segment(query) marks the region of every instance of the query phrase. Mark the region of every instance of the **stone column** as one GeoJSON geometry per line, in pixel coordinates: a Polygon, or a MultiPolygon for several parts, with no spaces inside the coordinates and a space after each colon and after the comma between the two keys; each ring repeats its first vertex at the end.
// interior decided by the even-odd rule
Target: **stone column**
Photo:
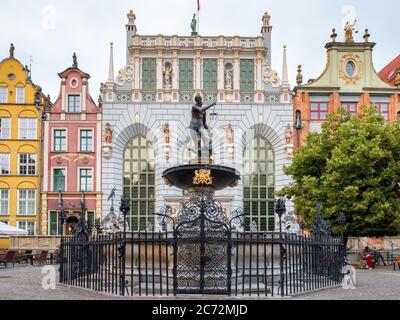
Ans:
{"type": "Polygon", "coordinates": [[[233,85],[234,92],[233,101],[235,102],[239,102],[240,100],[240,95],[239,97],[240,89],[240,53],[239,51],[235,51],[234,54],[233,65],[234,69],[233,76],[233,81],[234,87],[233,85]]]}
{"type": "Polygon", "coordinates": [[[199,92],[202,90],[201,81],[202,77],[201,74],[201,70],[202,60],[201,51],[196,51],[195,66],[194,72],[195,74],[195,78],[194,89],[199,92]]]}
{"type": "Polygon", "coordinates": [[[218,96],[217,98],[218,102],[224,102],[225,98],[224,99],[225,83],[225,78],[224,55],[224,51],[220,51],[219,53],[218,64],[218,70],[217,74],[218,84],[218,96]]]}
{"type": "Polygon", "coordinates": [[[156,63],[156,99],[158,102],[162,102],[164,100],[163,93],[163,52],[161,51],[159,51],[157,56],[156,63]]]}

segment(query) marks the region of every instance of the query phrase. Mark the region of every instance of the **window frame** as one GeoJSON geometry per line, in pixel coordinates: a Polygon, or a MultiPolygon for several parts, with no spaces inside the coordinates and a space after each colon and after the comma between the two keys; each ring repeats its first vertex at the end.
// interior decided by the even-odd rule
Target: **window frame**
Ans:
{"type": "Polygon", "coordinates": [[[37,154],[22,153],[18,153],[18,175],[23,176],[36,176],[38,172],[37,168],[38,162],[37,154]],[[26,163],[21,163],[21,157],[24,157],[22,156],[26,156],[26,163]],[[31,158],[35,159],[34,160],[34,164],[32,167],[32,163],[30,163],[31,158]],[[24,168],[25,168],[26,173],[21,173],[21,169],[24,168]],[[34,172],[35,173],[29,173],[29,172],[32,168],[33,166],[34,172]]]}
{"type": "Polygon", "coordinates": [[[18,189],[17,192],[17,202],[18,200],[17,209],[17,216],[35,216],[37,215],[36,211],[37,201],[36,189],[18,189]],[[25,203],[25,212],[23,213],[21,213],[21,192],[26,192],[26,195],[24,199],[25,203]],[[29,208],[29,201],[33,201],[34,206],[34,213],[27,213],[29,208]],[[29,199],[29,191],[34,192],[34,199],[29,199]]]}
{"type": "Polygon", "coordinates": [[[345,102],[341,102],[341,107],[346,111],[351,114],[357,114],[358,112],[358,102],[344,101],[345,102]],[[351,111],[350,108],[351,105],[355,105],[355,111],[351,111]]]}
{"type": "Polygon", "coordinates": [[[18,132],[18,136],[19,140],[38,140],[37,134],[38,124],[37,118],[18,118],[18,125],[19,129],[18,132]],[[26,122],[31,124],[34,123],[34,128],[30,126],[24,127],[21,125],[26,122]],[[23,131],[24,129],[25,133],[32,133],[34,130],[34,136],[32,135],[27,134],[27,137],[23,137],[23,131]]]}
{"type": "MultiPolygon", "coordinates": [[[[82,98],[81,94],[76,94],[70,93],[72,94],[67,94],[67,113],[75,113],[75,114],[83,112],[82,111],[82,98]],[[74,105],[74,107],[73,111],[71,111],[70,98],[73,97],[79,97],[79,109],[77,112],[76,105],[74,105]]],[[[74,101],[75,103],[77,102],[75,101],[74,101]]]]}
{"type": "Polygon", "coordinates": [[[7,153],[0,153],[0,176],[7,176],[11,175],[11,154],[7,153]],[[3,156],[7,156],[8,168],[8,173],[3,173],[3,168],[1,159],[3,156]]]}
{"type": "Polygon", "coordinates": [[[315,122],[325,122],[327,119],[329,112],[329,102],[325,101],[311,101],[310,104],[310,121],[315,122]],[[316,105],[317,105],[317,110],[313,110],[313,104],[316,105]],[[321,105],[326,105],[326,110],[321,108],[321,105]],[[313,117],[313,114],[317,114],[318,117],[316,118],[313,117]],[[320,116],[322,115],[320,114],[325,114],[325,118],[320,116]]]}
{"type": "Polygon", "coordinates": [[[240,59],[240,91],[243,93],[253,93],[255,90],[255,67],[254,63],[255,63],[254,59],[240,59]]]}
{"type": "Polygon", "coordinates": [[[190,58],[183,58],[179,59],[179,90],[184,91],[193,91],[194,87],[194,59],[190,58]]]}
{"type": "Polygon", "coordinates": [[[157,87],[157,72],[156,59],[154,58],[142,58],[142,90],[147,91],[155,91],[157,87]]]}
{"type": "Polygon", "coordinates": [[[0,86],[0,104],[8,104],[8,97],[9,93],[8,86],[0,86]],[[2,100],[3,96],[6,99],[2,100]]]}
{"type": "Polygon", "coordinates": [[[218,73],[217,69],[218,67],[218,63],[217,59],[213,58],[207,58],[203,59],[203,90],[209,92],[216,92],[218,89],[218,73]]]}
{"type": "Polygon", "coordinates": [[[67,168],[65,167],[53,167],[51,171],[51,190],[53,190],[53,192],[59,192],[59,190],[56,190],[55,187],[55,176],[56,178],[55,171],[58,170],[63,170],[64,172],[64,188],[60,191],[63,192],[67,192],[67,168]]]}
{"type": "Polygon", "coordinates": [[[35,236],[36,234],[36,221],[28,220],[19,220],[21,221],[17,221],[17,227],[20,229],[28,231],[28,235],[31,236],[35,236]],[[30,232],[30,229],[28,229],[28,224],[32,224],[33,222],[33,233],[30,232]],[[21,227],[23,226],[19,225],[24,223],[25,225],[25,227],[21,227]]]}
{"type": "Polygon", "coordinates": [[[373,105],[376,106],[377,110],[377,112],[383,116],[386,122],[390,120],[390,102],[373,102],[373,105]],[[383,106],[387,107],[387,111],[383,112],[382,109],[383,106]]]}
{"type": "Polygon", "coordinates": [[[9,216],[10,214],[10,189],[0,189],[0,216],[4,217],[5,216],[9,216]],[[7,213],[3,213],[2,210],[3,205],[3,201],[7,203],[7,213]],[[7,198],[4,198],[3,196],[3,192],[6,191],[7,193],[7,198]]]}
{"type": "MultiPolygon", "coordinates": [[[[95,136],[93,128],[81,128],[78,130],[79,142],[79,152],[84,153],[90,153],[94,152],[94,136],[95,136]],[[91,132],[91,136],[90,138],[91,142],[91,146],[90,150],[83,150],[82,147],[82,132],[91,132]]],[[[85,137],[86,141],[90,140],[88,138],[88,137],[85,137]]]]}
{"type": "Polygon", "coordinates": [[[89,167],[79,167],[78,170],[78,175],[79,179],[78,184],[78,188],[79,192],[94,192],[94,172],[93,168],[89,167]],[[91,176],[86,176],[82,176],[82,170],[91,171],[91,176]],[[82,188],[82,178],[84,177],[86,180],[86,189],[84,191],[82,188]],[[87,183],[87,179],[91,179],[90,191],[87,188],[90,185],[87,183]]]}
{"type": "Polygon", "coordinates": [[[66,128],[52,128],[52,152],[56,152],[60,153],[64,152],[68,152],[68,129],[66,128]],[[56,147],[56,139],[61,137],[56,137],[56,131],[64,131],[65,133],[65,150],[57,150],[56,147]]]}
{"type": "Polygon", "coordinates": [[[25,87],[16,87],[16,93],[15,98],[16,96],[15,100],[16,98],[16,104],[25,104],[25,87]],[[22,90],[22,98],[21,100],[18,99],[21,98],[20,96],[19,98],[19,94],[22,90]]]}
{"type": "Polygon", "coordinates": [[[9,140],[11,137],[11,118],[5,117],[0,117],[0,139],[5,140],[9,140]],[[7,123],[8,123],[8,127],[6,127],[8,133],[7,137],[3,135],[3,126],[2,124],[3,120],[8,120],[7,123]]]}

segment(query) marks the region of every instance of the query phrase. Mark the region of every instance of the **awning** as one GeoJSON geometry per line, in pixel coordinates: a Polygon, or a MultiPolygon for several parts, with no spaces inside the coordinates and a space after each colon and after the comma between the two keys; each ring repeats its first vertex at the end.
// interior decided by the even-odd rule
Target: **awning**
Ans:
{"type": "Polygon", "coordinates": [[[14,227],[8,225],[4,223],[0,222],[0,235],[19,235],[23,236],[24,235],[28,235],[28,231],[24,230],[14,227]]]}

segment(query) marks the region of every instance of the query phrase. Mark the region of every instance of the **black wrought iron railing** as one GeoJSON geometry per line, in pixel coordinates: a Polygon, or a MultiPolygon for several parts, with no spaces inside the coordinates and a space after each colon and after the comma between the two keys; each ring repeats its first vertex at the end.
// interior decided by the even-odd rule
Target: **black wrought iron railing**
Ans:
{"type": "Polygon", "coordinates": [[[289,296],[340,285],[343,277],[341,272],[345,262],[345,248],[340,238],[328,237],[308,237],[283,233],[246,232],[217,230],[202,236],[195,232],[187,231],[178,232],[172,231],[149,232],[145,231],[116,234],[91,236],[88,240],[78,237],[63,237],[61,244],[60,282],[69,285],[117,295],[140,296],[170,296],[182,294],[210,294],[244,296],[289,296]]]}

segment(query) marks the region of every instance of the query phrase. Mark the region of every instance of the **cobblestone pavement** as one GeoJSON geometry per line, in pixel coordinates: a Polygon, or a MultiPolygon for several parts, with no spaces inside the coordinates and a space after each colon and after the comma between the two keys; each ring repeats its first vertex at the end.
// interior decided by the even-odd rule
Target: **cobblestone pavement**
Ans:
{"type": "MultiPolygon", "coordinates": [[[[42,288],[42,282],[43,276],[41,267],[35,267],[23,266],[14,268],[0,268],[0,300],[97,300],[120,299],[119,297],[112,296],[82,289],[68,287],[57,284],[55,290],[46,290],[42,288]]],[[[303,300],[400,300],[400,271],[394,271],[390,268],[382,268],[377,270],[371,271],[357,270],[357,288],[354,290],[345,290],[341,287],[312,293],[288,299],[303,300]]],[[[206,299],[207,297],[197,297],[190,297],[193,299],[206,299]]],[[[223,299],[227,297],[213,297],[214,300],[223,299]]],[[[178,297],[178,299],[188,299],[188,297],[178,297]]],[[[58,274],[58,266],[55,267],[56,274],[58,274]]]]}

